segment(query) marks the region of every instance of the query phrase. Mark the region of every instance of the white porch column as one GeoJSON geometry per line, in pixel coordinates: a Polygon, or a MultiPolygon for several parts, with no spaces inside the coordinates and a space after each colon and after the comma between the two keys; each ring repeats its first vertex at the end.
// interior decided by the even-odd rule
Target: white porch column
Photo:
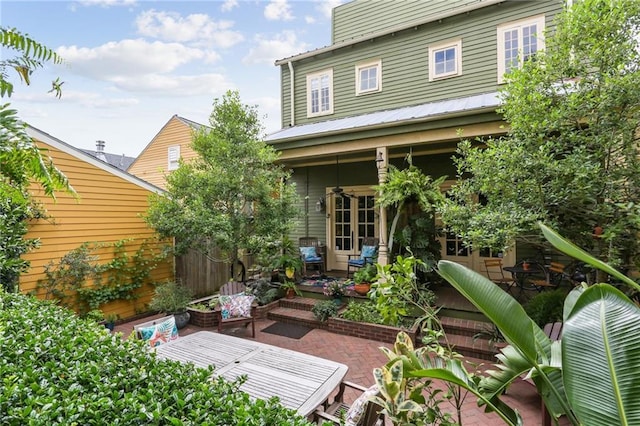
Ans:
{"type": "MultiPolygon", "coordinates": [[[[379,248],[378,263],[382,265],[387,265],[389,262],[388,255],[389,257],[387,242],[387,213],[386,208],[380,206],[379,219],[379,248]]],[[[388,151],[387,147],[378,147],[376,150],[376,164],[378,172],[378,180],[380,186],[386,181],[388,165],[388,151]]]]}

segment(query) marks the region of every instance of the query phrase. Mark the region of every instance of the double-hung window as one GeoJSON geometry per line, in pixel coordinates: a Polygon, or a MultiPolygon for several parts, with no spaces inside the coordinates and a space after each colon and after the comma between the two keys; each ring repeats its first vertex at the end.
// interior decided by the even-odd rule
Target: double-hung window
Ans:
{"type": "Polygon", "coordinates": [[[179,165],[180,151],[180,147],[181,146],[178,145],[174,146],[170,146],[168,149],[168,168],[167,168],[169,171],[177,169],[179,165]]]}
{"type": "Polygon", "coordinates": [[[545,17],[542,15],[536,17],[514,22],[504,24],[497,26],[497,33],[498,45],[497,49],[498,57],[498,83],[504,83],[504,75],[515,69],[520,68],[525,61],[533,57],[536,52],[544,49],[544,41],[543,34],[545,23],[545,17]]]}
{"type": "Polygon", "coordinates": [[[307,116],[311,117],[320,115],[331,114],[333,113],[333,70],[329,69],[316,73],[307,75],[307,116]]]}
{"type": "Polygon", "coordinates": [[[461,75],[462,73],[462,55],[461,50],[462,42],[460,39],[429,46],[429,60],[430,64],[429,69],[429,80],[431,81],[443,78],[461,75]]]}
{"type": "Polygon", "coordinates": [[[381,91],[381,78],[382,74],[381,65],[381,60],[377,60],[356,65],[355,69],[356,85],[356,95],[360,95],[375,92],[381,91]]]}

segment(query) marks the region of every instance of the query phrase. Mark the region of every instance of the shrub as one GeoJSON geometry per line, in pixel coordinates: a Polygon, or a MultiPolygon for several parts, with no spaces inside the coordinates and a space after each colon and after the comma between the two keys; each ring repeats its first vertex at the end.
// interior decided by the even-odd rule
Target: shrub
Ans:
{"type": "Polygon", "coordinates": [[[314,314],[315,318],[322,322],[326,322],[329,318],[336,315],[338,310],[338,306],[331,300],[326,300],[321,302],[316,303],[312,308],[312,313],[314,314]]]}
{"type": "Polygon", "coordinates": [[[120,334],[110,335],[107,330],[91,321],[82,319],[65,309],[48,302],[17,294],[8,294],[0,291],[0,327],[2,334],[0,341],[0,377],[4,378],[0,391],[0,424],[21,425],[117,424],[122,425],[310,425],[307,421],[294,412],[281,406],[275,398],[268,401],[252,400],[247,394],[238,390],[242,379],[230,383],[222,378],[211,379],[213,368],[204,369],[174,361],[161,360],[145,349],[142,342],[131,339],[123,340],[120,334]]]}
{"type": "Polygon", "coordinates": [[[352,300],[348,303],[347,308],[340,315],[340,317],[348,320],[367,323],[378,324],[383,324],[384,320],[376,308],[376,306],[373,302],[369,301],[359,303],[352,300]]]}
{"type": "Polygon", "coordinates": [[[525,311],[529,317],[541,327],[550,322],[562,321],[563,315],[563,307],[566,296],[566,291],[561,289],[550,291],[545,291],[536,295],[529,300],[524,307],[525,311]]]}
{"type": "Polygon", "coordinates": [[[270,280],[264,278],[260,278],[260,279],[248,282],[246,288],[245,293],[254,295],[256,301],[258,305],[263,306],[279,298],[279,293],[278,288],[272,286],[270,280]]]}

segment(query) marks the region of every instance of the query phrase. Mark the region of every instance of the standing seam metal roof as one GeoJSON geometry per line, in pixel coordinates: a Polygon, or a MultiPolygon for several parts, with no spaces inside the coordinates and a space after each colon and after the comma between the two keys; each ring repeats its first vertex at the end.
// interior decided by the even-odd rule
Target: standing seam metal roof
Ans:
{"type": "Polygon", "coordinates": [[[267,136],[265,140],[271,142],[308,136],[318,136],[327,133],[360,129],[373,126],[400,124],[407,121],[426,120],[444,115],[468,112],[490,108],[497,108],[500,104],[498,92],[492,92],[468,97],[433,102],[389,110],[380,111],[354,116],[300,125],[282,129],[267,136]]]}

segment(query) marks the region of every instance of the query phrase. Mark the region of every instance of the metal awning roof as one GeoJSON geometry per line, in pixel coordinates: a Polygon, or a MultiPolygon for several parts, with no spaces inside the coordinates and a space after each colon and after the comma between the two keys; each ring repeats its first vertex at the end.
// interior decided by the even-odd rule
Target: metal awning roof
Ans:
{"type": "Polygon", "coordinates": [[[377,127],[405,124],[417,121],[424,121],[443,118],[450,116],[480,112],[484,110],[495,110],[500,104],[498,92],[493,92],[462,98],[450,99],[394,109],[381,111],[354,116],[300,125],[282,129],[267,136],[265,142],[278,142],[312,136],[321,136],[333,133],[341,133],[346,131],[361,130],[377,127]]]}

